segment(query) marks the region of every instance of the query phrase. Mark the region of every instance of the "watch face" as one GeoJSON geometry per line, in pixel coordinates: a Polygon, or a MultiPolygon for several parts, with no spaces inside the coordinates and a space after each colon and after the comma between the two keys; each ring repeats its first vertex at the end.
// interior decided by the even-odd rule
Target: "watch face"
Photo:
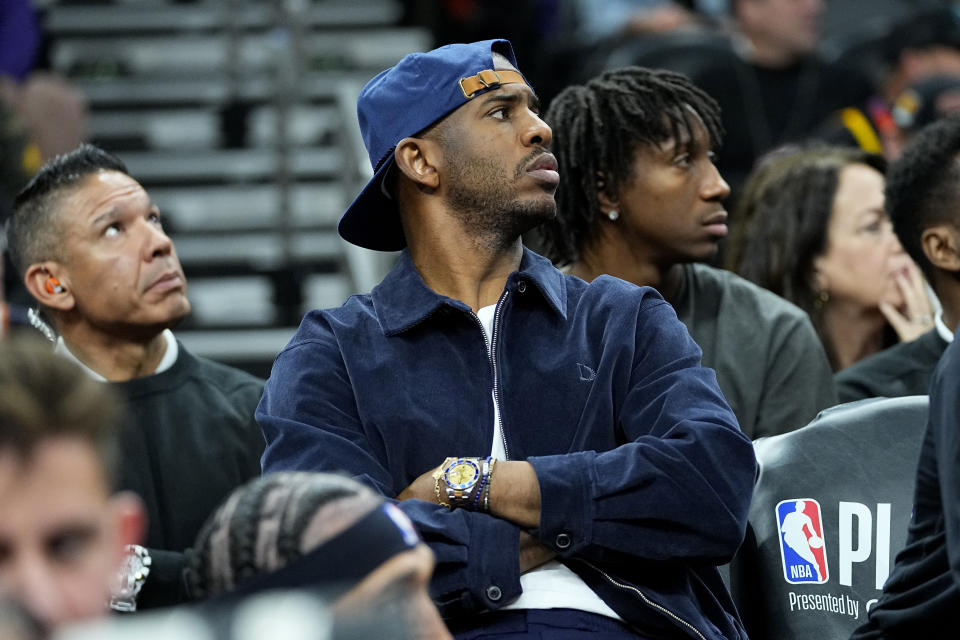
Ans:
{"type": "Polygon", "coordinates": [[[474,461],[461,459],[448,467],[444,474],[444,479],[447,485],[454,489],[460,490],[469,488],[475,484],[479,477],[480,473],[480,467],[474,461]]]}

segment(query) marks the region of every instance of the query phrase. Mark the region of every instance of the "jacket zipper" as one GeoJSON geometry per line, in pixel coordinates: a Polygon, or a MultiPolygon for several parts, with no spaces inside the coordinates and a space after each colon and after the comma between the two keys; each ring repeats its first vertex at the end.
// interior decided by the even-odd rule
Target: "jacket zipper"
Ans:
{"type": "Polygon", "coordinates": [[[579,561],[598,572],[602,576],[610,583],[616,587],[633,592],[645,603],[649,606],[667,615],[688,628],[702,640],[706,640],[706,637],[695,627],[690,623],[664,607],[652,601],[643,594],[640,590],[633,586],[619,582],[613,578],[603,570],[586,561],[580,559],[579,561]]]}
{"type": "Polygon", "coordinates": [[[493,394],[497,412],[497,424],[504,449],[505,459],[510,460],[509,450],[505,433],[502,422],[502,411],[499,398],[499,389],[498,370],[496,358],[496,343],[497,331],[503,303],[508,295],[509,291],[505,289],[497,303],[495,313],[491,338],[488,340],[487,336],[482,323],[476,314],[473,315],[481,329],[485,345],[492,368],[493,378],[493,394]]]}

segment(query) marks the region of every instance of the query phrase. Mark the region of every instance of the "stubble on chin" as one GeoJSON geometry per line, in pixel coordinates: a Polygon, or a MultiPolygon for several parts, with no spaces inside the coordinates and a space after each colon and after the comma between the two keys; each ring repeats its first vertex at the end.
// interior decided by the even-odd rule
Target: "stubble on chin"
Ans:
{"type": "Polygon", "coordinates": [[[493,250],[499,250],[511,247],[521,236],[543,223],[553,219],[556,214],[556,204],[551,198],[549,201],[529,203],[517,203],[506,209],[499,208],[453,209],[468,236],[473,238],[478,247],[493,250]]]}
{"type": "Polygon", "coordinates": [[[555,218],[557,209],[555,199],[545,190],[542,197],[529,201],[521,201],[516,197],[518,177],[510,180],[499,167],[488,161],[481,160],[470,163],[469,172],[460,171],[452,177],[447,195],[448,210],[460,223],[469,237],[474,238],[478,247],[496,250],[511,246],[522,235],[543,223],[555,218]]]}

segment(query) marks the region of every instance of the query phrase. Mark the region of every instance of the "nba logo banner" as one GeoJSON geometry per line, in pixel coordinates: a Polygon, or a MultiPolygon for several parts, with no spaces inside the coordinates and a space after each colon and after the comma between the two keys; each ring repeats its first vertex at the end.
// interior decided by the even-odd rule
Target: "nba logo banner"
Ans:
{"type": "Polygon", "coordinates": [[[822,584],[828,582],[828,572],[820,505],[815,499],[793,499],[781,501],[776,507],[782,561],[786,582],[793,584],[822,584]]]}

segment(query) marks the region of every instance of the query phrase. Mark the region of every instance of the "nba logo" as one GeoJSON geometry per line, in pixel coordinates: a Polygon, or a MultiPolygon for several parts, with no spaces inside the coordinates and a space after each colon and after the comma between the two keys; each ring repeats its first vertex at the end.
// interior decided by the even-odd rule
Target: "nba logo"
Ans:
{"type": "Polygon", "coordinates": [[[820,505],[815,499],[792,499],[779,502],[776,508],[781,553],[785,579],[789,584],[822,584],[828,582],[828,574],[820,505]]]}

